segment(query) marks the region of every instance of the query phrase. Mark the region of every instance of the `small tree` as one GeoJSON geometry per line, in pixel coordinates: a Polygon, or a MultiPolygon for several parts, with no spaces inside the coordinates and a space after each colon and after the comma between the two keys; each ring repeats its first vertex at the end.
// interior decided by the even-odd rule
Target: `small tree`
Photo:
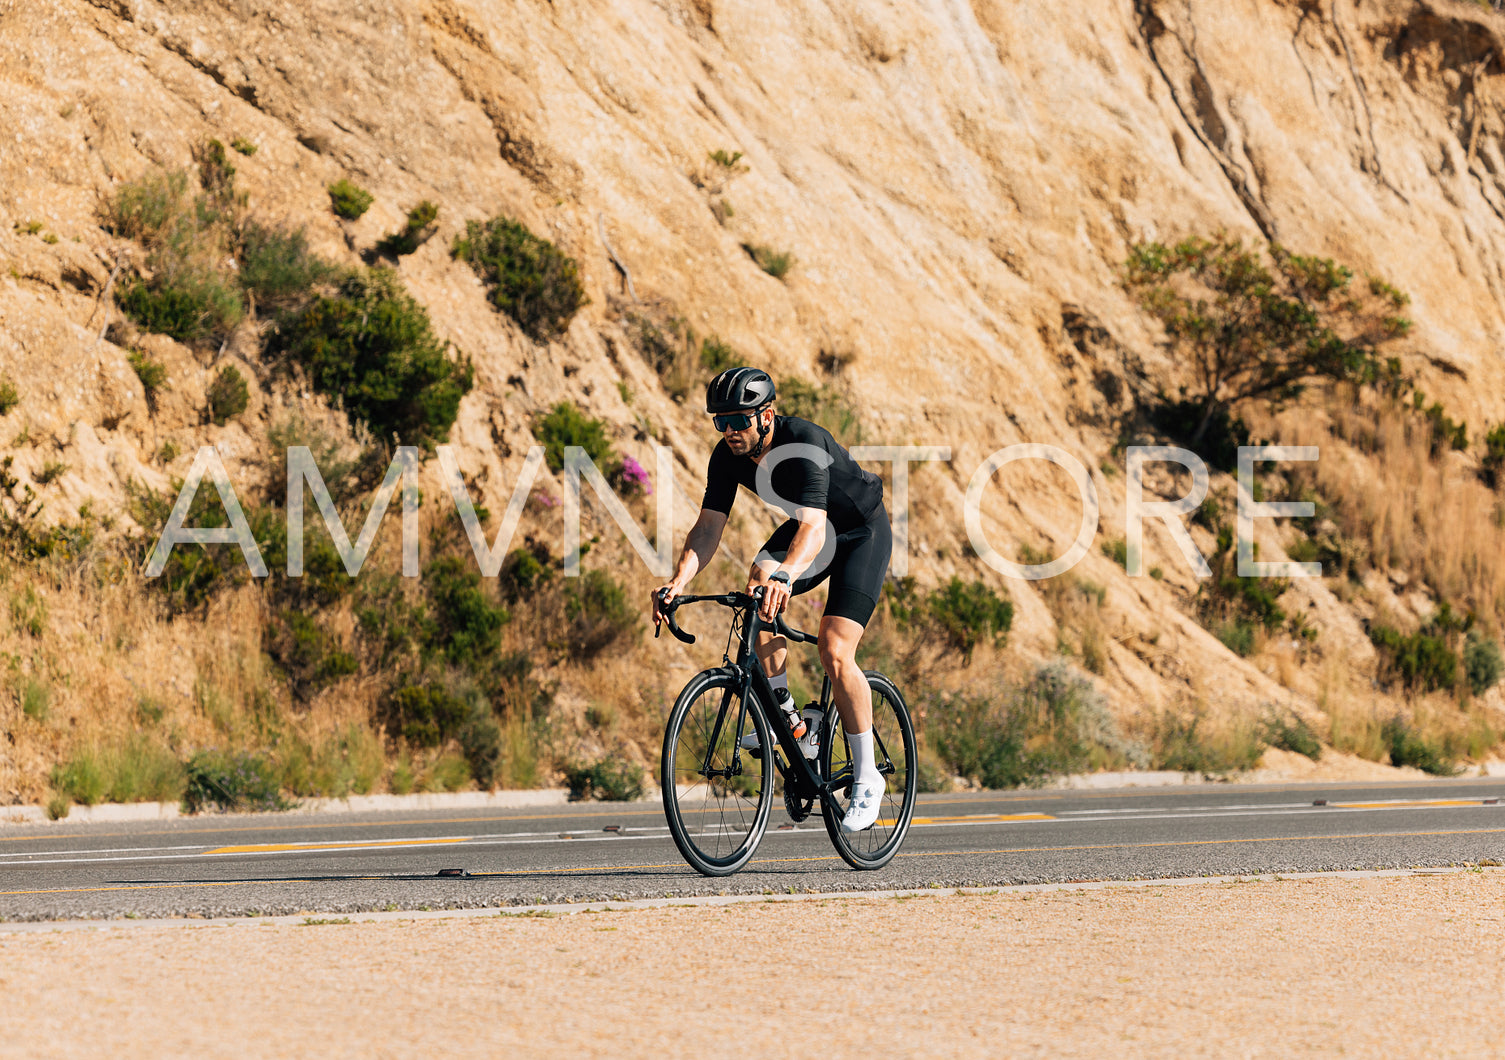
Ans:
{"type": "Polygon", "coordinates": [[[1157,242],[1134,246],[1126,263],[1126,286],[1145,309],[1162,322],[1175,352],[1191,366],[1197,422],[1189,441],[1199,443],[1216,416],[1243,400],[1257,398],[1280,402],[1295,398],[1310,381],[1321,379],[1371,381],[1400,375],[1398,362],[1381,363],[1379,349],[1409,331],[1411,322],[1398,314],[1409,302],[1408,296],[1376,277],[1369,277],[1367,293],[1352,289],[1353,271],[1329,259],[1296,255],[1276,244],[1267,254],[1221,235],[1211,240],[1192,237],[1170,248],[1157,242]]]}

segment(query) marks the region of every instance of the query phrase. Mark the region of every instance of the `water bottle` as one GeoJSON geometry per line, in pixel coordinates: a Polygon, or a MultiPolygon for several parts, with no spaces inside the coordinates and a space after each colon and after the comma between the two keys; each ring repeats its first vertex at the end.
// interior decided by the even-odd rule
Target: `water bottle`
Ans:
{"type": "Polygon", "coordinates": [[[804,758],[814,760],[819,752],[820,740],[820,732],[824,716],[816,703],[808,703],[802,712],[806,725],[806,733],[799,741],[804,758]]]}

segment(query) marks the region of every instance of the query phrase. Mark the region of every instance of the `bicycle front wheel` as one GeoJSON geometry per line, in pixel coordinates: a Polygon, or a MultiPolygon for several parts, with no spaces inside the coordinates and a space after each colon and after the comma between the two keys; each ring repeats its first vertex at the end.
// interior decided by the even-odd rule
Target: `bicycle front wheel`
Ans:
{"type": "Polygon", "coordinates": [[[744,703],[740,695],[742,678],[735,670],[706,670],[692,679],[678,697],[667,724],[662,756],[661,779],[665,814],[674,841],[687,863],[706,876],[727,876],[741,869],[752,857],[765,831],[773,798],[771,755],[756,758],[738,742],[747,733],[756,733],[761,749],[773,746],[768,724],[755,699],[744,703]]]}
{"type": "MultiPolygon", "coordinates": [[[[839,829],[844,809],[832,799],[822,807],[828,834],[839,855],[854,868],[866,870],[882,868],[895,856],[909,829],[914,813],[917,784],[917,749],[912,723],[903,697],[891,680],[876,671],[864,672],[871,689],[875,761],[886,785],[879,817],[873,826],[859,833],[845,834],[839,829]]],[[[834,704],[827,711],[820,755],[822,777],[846,780],[835,792],[849,797],[851,773],[850,750],[834,704]]]]}

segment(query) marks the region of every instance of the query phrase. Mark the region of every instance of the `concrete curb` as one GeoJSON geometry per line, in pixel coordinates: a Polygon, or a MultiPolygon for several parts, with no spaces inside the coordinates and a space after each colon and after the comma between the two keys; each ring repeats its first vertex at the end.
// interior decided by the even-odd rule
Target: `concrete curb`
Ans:
{"type": "Polygon", "coordinates": [[[511,917],[530,917],[675,908],[719,907],[739,904],[884,899],[905,899],[1080,892],[1331,879],[1360,880],[1444,876],[1470,872],[1505,874],[1505,868],[1464,866],[1411,869],[1350,870],[1107,880],[1008,885],[996,887],[944,887],[884,890],[746,894],[484,907],[476,908],[353,913],[303,913],[280,916],[127,918],[0,923],[0,934],[153,927],[184,928],[282,926],[511,917]]]}
{"type": "MultiPolygon", "coordinates": [[[[307,798],[286,813],[301,815],[360,813],[366,812],[488,808],[508,809],[567,805],[570,793],[563,789],[482,792],[429,793],[406,795],[383,794],[351,796],[347,798],[307,798]]],[[[65,824],[167,820],[185,817],[178,803],[149,802],[125,804],[74,805],[66,817],[55,821],[50,820],[44,807],[32,805],[0,807],[0,823],[29,824],[65,824]]]]}

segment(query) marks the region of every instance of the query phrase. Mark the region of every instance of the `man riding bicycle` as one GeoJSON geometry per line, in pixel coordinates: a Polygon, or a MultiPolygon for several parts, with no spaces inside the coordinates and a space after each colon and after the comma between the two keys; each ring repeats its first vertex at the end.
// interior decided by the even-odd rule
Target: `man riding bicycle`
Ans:
{"type": "MultiPolygon", "coordinates": [[[[845,833],[861,832],[876,821],[886,784],[875,763],[871,690],[854,657],[862,634],[876,606],[891,553],[891,534],[879,476],[862,469],[825,429],[802,418],[776,415],[774,381],[763,370],[742,366],[720,373],[707,387],[706,410],[722,437],[710,456],[702,510],[688,535],[673,579],[653,594],[654,627],[661,623],[660,601],[671,601],[715,555],[740,484],[791,516],[765,543],[749,570],[747,592],[763,589],[760,616],[770,622],[787,607],[788,600],[830,579],[828,599],[819,627],[818,648],[850,748],[853,776],[850,802],[840,826],[845,833]]],[[[786,640],[769,630],[761,634],[754,648],[797,739],[806,726],[788,691],[786,640]]],[[[756,734],[744,738],[755,748],[756,734]]]]}

